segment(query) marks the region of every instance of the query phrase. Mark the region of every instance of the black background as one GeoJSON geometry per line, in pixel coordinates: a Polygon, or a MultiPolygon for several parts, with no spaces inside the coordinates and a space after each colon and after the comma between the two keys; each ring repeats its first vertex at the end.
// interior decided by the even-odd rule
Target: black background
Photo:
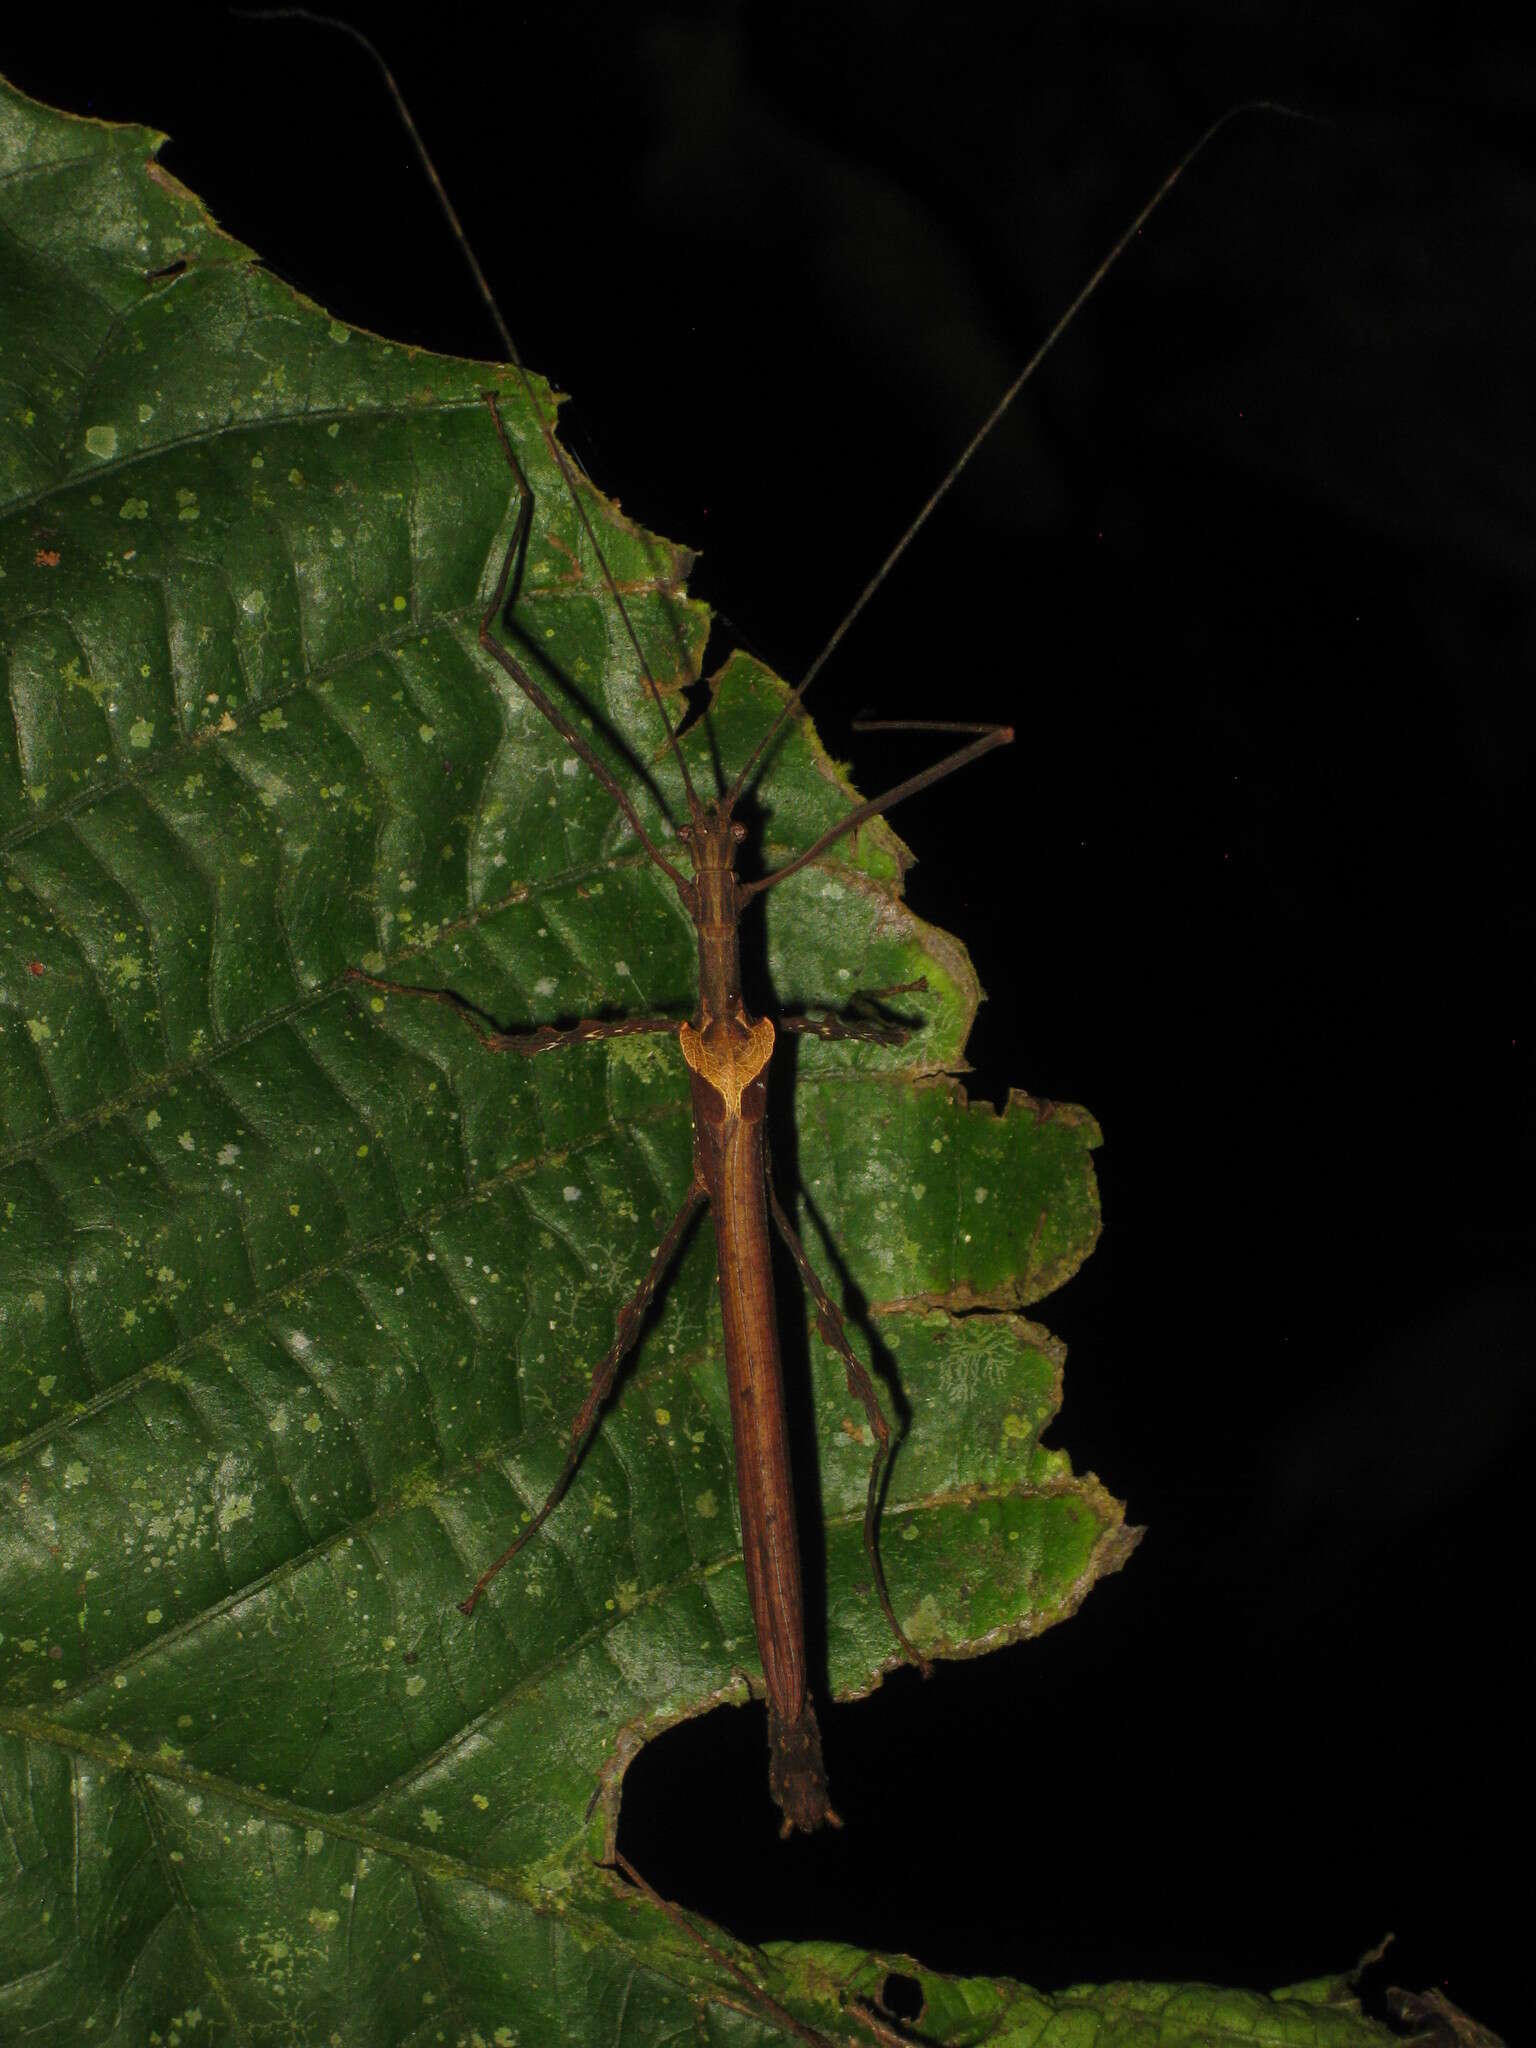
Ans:
{"type": "MultiPolygon", "coordinates": [[[[1507,1856],[1528,1868],[1525,1457],[1531,1430],[1533,1139],[1529,1010],[1536,54],[1412,9],[1043,6],[1005,32],[982,10],[897,4],[653,10],[349,10],[382,40],[529,362],[575,395],[566,437],[597,480],[649,525],[704,549],[693,584],[722,614],[712,660],[735,638],[794,676],[1097,257],[1209,119],[1252,95],[1293,101],[1323,125],[1245,116],[1202,157],[860,622],[812,700],[830,744],[874,790],[927,759],[924,742],[849,735],[856,711],[1012,720],[1018,745],[900,812],[917,908],[965,938],[989,995],[973,1040],[973,1091],[1000,1101],[1010,1084],[1088,1105],[1103,1124],[1104,1240],[1079,1277],[1037,1312],[1072,1348],[1056,1441],[1126,1498],[1145,1543],[1065,1628],[824,1717],[841,1833],[779,1846],[766,1796],[760,1713],[727,1709],[658,1741],[630,1771],[620,1842],[658,1887],[748,1936],[840,1937],[1045,1985],[1142,1975],[1271,1986],[1343,1966],[1393,1928],[1386,1979],[1447,1993],[1514,2041],[1528,2013],[1507,1856]]],[[[0,70],[52,103],[170,130],[163,161],[281,273],[347,320],[454,353],[493,357],[496,346],[367,59],[336,34],[156,6],[74,35],[57,9],[0,30],[0,70]]]]}

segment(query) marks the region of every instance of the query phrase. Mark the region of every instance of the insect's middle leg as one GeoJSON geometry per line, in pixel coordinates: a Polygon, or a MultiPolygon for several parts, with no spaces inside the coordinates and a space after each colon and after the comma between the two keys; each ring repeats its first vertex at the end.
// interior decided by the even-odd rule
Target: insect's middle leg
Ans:
{"type": "Polygon", "coordinates": [[[502,1032],[484,1011],[454,990],[424,985],[401,984],[380,978],[355,967],[348,967],[344,978],[392,995],[431,1000],[450,1008],[470,1026],[487,1050],[514,1052],[528,1057],[567,1046],[641,1034],[676,1033],[679,1021],[659,1016],[610,1019],[585,1019],[564,1030],[548,1025],[522,1032],[502,1032]]]}
{"type": "MultiPolygon", "coordinates": [[[[827,1011],[808,1015],[781,1017],[775,1020],[779,1031],[829,1039],[854,1039],[895,1047],[905,1044],[919,1027],[868,1015],[840,1015],[827,1011]]],[[[912,982],[855,993],[850,1006],[857,1010],[893,996],[926,991],[928,985],[925,977],[912,982]]]]}
{"type": "Polygon", "coordinates": [[[878,1552],[877,1533],[881,1483],[891,1450],[890,1430],[871,1379],[849,1343],[841,1313],[831,1299],[811,1265],[801,1241],[779,1201],[770,1176],[768,1190],[772,1216],[817,1311],[818,1334],[843,1360],[849,1390],[863,1405],[875,1442],[864,1516],[864,1543],[880,1604],[892,1632],[906,1657],[928,1677],[932,1666],[910,1642],[894,1613],[878,1552]]]}

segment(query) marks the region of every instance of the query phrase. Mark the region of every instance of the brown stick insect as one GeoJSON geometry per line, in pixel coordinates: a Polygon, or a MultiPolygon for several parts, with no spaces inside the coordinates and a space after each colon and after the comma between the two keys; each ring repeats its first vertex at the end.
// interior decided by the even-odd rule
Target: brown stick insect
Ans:
{"type": "MultiPolygon", "coordinates": [[[[534,498],[492,394],[486,408],[520,498],[518,516],[478,631],[481,646],[583,762],[628,824],[648,860],[668,879],[696,930],[699,998],[693,1015],[587,1019],[565,1029],[501,1030],[453,989],[395,983],[354,968],[349,977],[386,993],[435,1001],[457,1012],[489,1051],[537,1057],[571,1046],[642,1034],[674,1035],[688,1070],[693,1112],[693,1178],[643,1277],[617,1316],[614,1342],[593,1369],[587,1396],[569,1426],[565,1463],[545,1501],[460,1604],[466,1615],[559,1506],[648,1311],[701,1206],[708,1203],[714,1224],[745,1571],[768,1703],[770,1787],[786,1833],[840,1824],[830,1802],[807,1666],[803,1589],[771,1263],[770,1218],[810,1296],[820,1337],[839,1357],[874,1438],[862,1532],[873,1583],[887,1623],[904,1656],[927,1673],[928,1665],[902,1628],[886,1586],[877,1543],[880,1498],[893,1437],[872,1381],[773,1186],[764,1122],[776,1032],[900,1044],[910,1027],[862,1014],[756,1017],[746,1005],[741,980],[740,920],[752,903],[879,814],[1013,740],[1012,728],[927,721],[920,729],[972,737],[934,764],[854,808],[804,850],[755,880],[741,880],[735,862],[747,829],[735,815],[766,758],[827,660],[1028,380],[1189,165],[1244,105],[1208,127],[1125,229],[901,534],[732,781],[712,799],[699,795],[670,715],[563,453],[547,425],[542,429],[635,653],[685,794],[688,816],[675,830],[691,873],[679,866],[646,827],[629,794],[579,728],[497,634],[531,525],[534,498]]],[[[296,9],[270,11],[341,27],[376,62],[513,366],[533,395],[507,324],[390,70],[370,42],[349,24],[296,9]]],[[[865,991],[875,1001],[911,991],[865,991]]]]}

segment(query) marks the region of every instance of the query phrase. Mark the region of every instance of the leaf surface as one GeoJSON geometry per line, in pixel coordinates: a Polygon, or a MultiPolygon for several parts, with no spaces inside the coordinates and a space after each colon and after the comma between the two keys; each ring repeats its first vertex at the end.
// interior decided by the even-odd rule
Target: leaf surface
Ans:
{"type": "MultiPolygon", "coordinates": [[[[1,593],[10,729],[0,752],[0,1404],[0,1800],[7,1819],[0,2033],[35,2041],[758,2041],[786,2037],[781,2007],[845,2040],[886,1966],[820,1947],[741,1955],[742,1978],[604,1868],[624,1765],[648,1732],[742,1691],[757,1664],[740,1562],[711,1237],[695,1233],[568,1499],[470,1623],[455,1604],[558,1473],[569,1416],[691,1174],[687,1086],[668,1039],[621,1040],[528,1061],[491,1055],[450,1011],[348,983],[347,968],[459,990],[509,1026],[692,1007],[695,940],[674,894],[578,759],[477,646],[477,627],[523,502],[483,397],[492,389],[533,490],[533,520],[508,636],[550,688],[575,703],[656,835],[681,811],[657,709],[551,453],[552,396],[509,370],[432,358],[345,327],[262,271],[153,160],[158,137],[50,113],[6,90],[1,101],[1,593]]],[[[953,1081],[978,993],[964,950],[904,909],[901,842],[877,825],[772,894],[748,967],[789,1011],[924,977],[919,1035],[901,1052],[805,1041],[783,1085],[807,1243],[912,1412],[884,1507],[883,1546],[897,1612],[922,1648],[965,1657],[1060,1620],[1131,1547],[1118,1502],[1039,1441],[1060,1400],[1061,1347],[1022,1312],[1073,1273],[1098,1233],[1091,1117],[1019,1096],[999,1118],[953,1081]]],[[[868,1691],[895,1661],[860,1547],[869,1431],[815,1335],[808,1340],[828,1578],[826,1670],[840,1696],[868,1691]]],[[[1067,2039],[1107,2043],[1162,2041],[1225,2039],[1134,1986],[1058,1998],[929,1978],[929,2040],[1067,2039]]],[[[681,589],[689,558],[589,491],[586,506],[664,696],[696,678],[708,621],[681,589]]],[[[793,723],[757,795],[765,864],[803,846],[856,801],[807,723],[793,723]]],[[[784,698],[774,677],[736,659],[688,742],[696,777],[744,758],[784,698]]],[[[1301,2007],[1220,1994],[1242,2040],[1374,2040],[1340,2008],[1334,2032],[1287,2032],[1301,2007]]]]}

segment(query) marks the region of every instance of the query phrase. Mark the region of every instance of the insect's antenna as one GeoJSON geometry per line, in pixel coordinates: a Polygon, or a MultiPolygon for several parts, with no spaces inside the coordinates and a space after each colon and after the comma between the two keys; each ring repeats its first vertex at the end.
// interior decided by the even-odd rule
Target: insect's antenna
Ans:
{"type": "Polygon", "coordinates": [[[364,32],[346,21],[300,6],[230,10],[239,18],[260,21],[296,20],[339,31],[359,45],[374,62],[497,332],[508,362],[517,374],[591,546],[666,732],[668,745],[680,771],[691,816],[696,820],[703,814],[684,756],[657,682],[581,496],[568,459],[545,420],[535,398],[530,379],[487,278],[401,90],[382,53],[364,32]]]}
{"type": "Polygon", "coordinates": [[[1276,101],[1254,100],[1230,108],[1208,127],[1165,178],[1103,257],[902,533],[822,647],[745,764],[731,790],[729,801],[735,803],[760,758],[799,706],[814,679],[1019,394],[1190,165],[1230,122],[1247,113],[1264,111],[1303,121],[1316,118],[1276,101]]]}

